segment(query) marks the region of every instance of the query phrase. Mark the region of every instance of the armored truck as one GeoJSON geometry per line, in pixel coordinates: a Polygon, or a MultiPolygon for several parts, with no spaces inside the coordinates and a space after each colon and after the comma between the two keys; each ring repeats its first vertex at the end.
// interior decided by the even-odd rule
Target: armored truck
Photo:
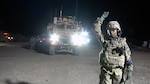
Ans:
{"type": "Polygon", "coordinates": [[[48,51],[50,55],[53,55],[58,52],[67,52],[71,53],[75,55],[79,55],[80,51],[80,47],[85,44],[89,42],[89,38],[87,38],[87,34],[88,35],[86,31],[84,31],[84,28],[81,23],[76,20],[76,17],[72,16],[58,16],[60,17],[55,17],[53,18],[53,22],[48,24],[47,26],[47,30],[49,41],[49,49],[48,51]]]}

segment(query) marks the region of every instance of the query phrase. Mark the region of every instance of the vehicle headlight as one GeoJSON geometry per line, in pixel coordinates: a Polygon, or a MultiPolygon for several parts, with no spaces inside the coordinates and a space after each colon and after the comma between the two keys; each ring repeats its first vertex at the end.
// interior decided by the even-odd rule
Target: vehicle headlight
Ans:
{"type": "Polygon", "coordinates": [[[88,36],[88,32],[86,31],[82,32],[81,31],[81,36],[88,36]]]}
{"type": "Polygon", "coordinates": [[[85,32],[81,32],[80,36],[81,36],[83,40],[82,43],[83,44],[88,44],[90,42],[89,35],[87,31],[83,31],[85,32]]]}
{"type": "Polygon", "coordinates": [[[84,41],[83,44],[88,44],[90,41],[91,40],[87,37],[84,37],[84,41]]]}
{"type": "Polygon", "coordinates": [[[50,41],[55,41],[56,43],[59,39],[59,34],[58,36],[55,32],[54,34],[50,35],[50,41]]]}
{"type": "Polygon", "coordinates": [[[71,40],[74,46],[75,45],[82,45],[83,42],[83,38],[78,34],[74,34],[74,36],[73,34],[71,38],[73,38],[71,40]]]}

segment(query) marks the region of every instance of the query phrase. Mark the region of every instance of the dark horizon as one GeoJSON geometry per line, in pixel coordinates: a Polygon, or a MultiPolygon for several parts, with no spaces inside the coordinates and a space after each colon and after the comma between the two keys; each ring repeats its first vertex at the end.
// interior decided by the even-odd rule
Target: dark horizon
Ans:
{"type": "Polygon", "coordinates": [[[17,33],[21,33],[21,34],[29,36],[33,34],[38,34],[44,32],[46,29],[47,24],[52,20],[52,17],[58,15],[60,9],[64,10],[63,11],[63,15],[66,16],[70,15],[77,16],[78,21],[81,21],[86,27],[91,28],[93,24],[97,17],[102,15],[101,14],[105,11],[109,11],[110,12],[109,16],[106,20],[104,26],[105,28],[106,23],[111,20],[115,20],[119,21],[125,36],[131,36],[142,39],[148,39],[150,35],[150,34],[146,25],[147,14],[144,10],[149,9],[145,7],[145,6],[144,2],[140,2],[140,5],[143,4],[144,6],[140,7],[139,5],[132,1],[127,0],[123,1],[117,0],[110,1],[112,0],[100,0],[102,1],[96,0],[87,1],[85,0],[71,0],[73,1],[67,0],[19,0],[8,0],[4,1],[1,1],[1,11],[2,11],[0,15],[0,30],[11,31],[9,32],[17,33]],[[78,4],[75,3],[79,2],[78,3],[78,4]]]}

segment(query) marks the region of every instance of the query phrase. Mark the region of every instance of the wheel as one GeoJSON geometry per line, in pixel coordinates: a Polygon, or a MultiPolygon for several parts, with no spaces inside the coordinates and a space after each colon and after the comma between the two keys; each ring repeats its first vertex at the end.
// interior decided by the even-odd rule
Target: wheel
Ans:
{"type": "Polygon", "coordinates": [[[31,43],[30,45],[30,49],[33,50],[35,50],[35,44],[31,43]]]}
{"type": "Polygon", "coordinates": [[[40,49],[41,49],[38,43],[35,43],[32,50],[36,51],[37,52],[41,52],[40,49]]]}
{"type": "Polygon", "coordinates": [[[49,55],[55,55],[55,46],[50,46],[49,49],[49,55]]]}
{"type": "Polygon", "coordinates": [[[80,48],[79,47],[75,47],[74,49],[74,53],[73,51],[74,55],[79,56],[80,52],[80,48]]]}

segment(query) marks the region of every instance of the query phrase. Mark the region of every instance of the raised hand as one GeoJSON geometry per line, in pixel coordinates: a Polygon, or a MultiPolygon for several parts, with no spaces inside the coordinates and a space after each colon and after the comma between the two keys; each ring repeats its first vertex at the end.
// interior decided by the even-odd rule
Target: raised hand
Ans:
{"type": "Polygon", "coordinates": [[[102,17],[106,18],[106,16],[107,18],[109,14],[108,10],[106,13],[105,11],[102,15],[102,17]]]}

